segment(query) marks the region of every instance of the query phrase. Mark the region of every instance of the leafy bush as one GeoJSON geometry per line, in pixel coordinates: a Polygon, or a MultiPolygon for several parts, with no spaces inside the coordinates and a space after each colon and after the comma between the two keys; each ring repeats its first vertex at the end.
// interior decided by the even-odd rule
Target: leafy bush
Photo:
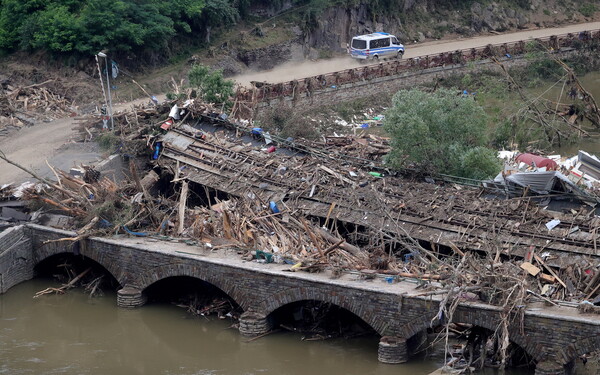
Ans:
{"type": "Polygon", "coordinates": [[[465,177],[481,180],[493,177],[501,170],[502,166],[494,150],[484,147],[476,147],[471,149],[470,149],[463,154],[461,160],[461,169],[459,175],[465,177]]]}
{"type": "Polygon", "coordinates": [[[588,17],[593,17],[595,12],[597,11],[595,4],[589,3],[584,3],[586,4],[582,4],[579,8],[579,11],[583,16],[588,17]]]}
{"type": "Polygon", "coordinates": [[[392,136],[392,149],[386,161],[394,168],[400,168],[412,163],[427,172],[442,173],[473,178],[490,177],[492,169],[485,151],[488,140],[487,129],[487,114],[472,98],[457,95],[459,90],[441,89],[433,93],[427,93],[416,89],[399,91],[393,98],[391,107],[386,113],[384,124],[385,130],[392,136]],[[479,163],[473,160],[478,157],[485,158],[479,163]]]}
{"type": "Polygon", "coordinates": [[[110,153],[114,152],[119,144],[120,144],[120,138],[112,132],[105,132],[98,137],[97,142],[102,150],[106,151],[110,153]]]}
{"type": "Polygon", "coordinates": [[[233,87],[234,83],[233,81],[224,79],[222,69],[218,70],[212,70],[204,65],[195,64],[190,70],[188,74],[189,83],[192,88],[197,90],[197,96],[201,98],[206,102],[230,105],[230,99],[234,93],[233,87]]]}

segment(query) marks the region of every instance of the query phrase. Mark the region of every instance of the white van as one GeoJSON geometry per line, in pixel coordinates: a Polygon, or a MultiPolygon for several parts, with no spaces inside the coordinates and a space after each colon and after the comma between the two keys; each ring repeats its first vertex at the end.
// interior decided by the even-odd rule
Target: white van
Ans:
{"type": "Polygon", "coordinates": [[[348,52],[350,53],[351,57],[364,60],[371,59],[376,60],[380,58],[393,57],[402,58],[405,49],[395,36],[387,33],[379,32],[357,36],[355,36],[348,47],[348,52]]]}

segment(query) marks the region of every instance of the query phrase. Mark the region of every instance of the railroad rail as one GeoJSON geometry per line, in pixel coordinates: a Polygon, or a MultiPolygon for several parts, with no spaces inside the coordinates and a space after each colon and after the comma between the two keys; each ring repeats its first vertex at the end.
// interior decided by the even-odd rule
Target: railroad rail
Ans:
{"type": "Polygon", "coordinates": [[[494,57],[499,58],[503,57],[508,58],[524,54],[529,51],[528,42],[534,42],[545,50],[550,52],[591,47],[598,45],[600,41],[600,28],[576,33],[570,33],[500,44],[490,44],[481,47],[458,50],[439,54],[426,55],[402,60],[398,59],[330,73],[279,83],[257,83],[251,88],[240,87],[235,94],[235,102],[240,113],[253,109],[259,103],[282,97],[290,97],[294,98],[302,94],[309,95],[313,92],[330,88],[335,89],[342,85],[354,83],[381,77],[392,76],[407,72],[411,72],[452,65],[463,66],[471,62],[488,60],[494,57]]]}
{"type": "Polygon", "coordinates": [[[348,181],[341,181],[326,178],[327,174],[318,170],[319,163],[329,164],[330,169],[342,175],[351,162],[342,163],[338,166],[326,163],[332,159],[305,155],[300,157],[303,168],[297,169],[292,161],[288,164],[285,157],[277,158],[278,163],[241,145],[237,148],[207,139],[199,139],[182,130],[173,129],[170,136],[163,139],[165,143],[162,158],[178,161],[192,167],[188,179],[201,185],[232,196],[247,196],[250,190],[264,201],[285,201],[287,205],[314,217],[328,218],[335,203],[336,218],[342,222],[368,228],[385,228],[384,232],[401,235],[408,233],[416,239],[445,246],[456,245],[466,249],[481,251],[492,238],[506,250],[517,257],[532,245],[554,255],[575,255],[600,256],[597,246],[597,222],[581,216],[563,217],[558,229],[551,233],[544,229],[546,215],[537,215],[523,202],[524,209],[489,211],[487,204],[478,208],[470,207],[465,200],[453,201],[446,198],[455,191],[440,188],[435,195],[423,194],[417,200],[404,179],[390,177],[384,185],[380,179],[377,187],[359,189],[348,181]],[[285,178],[277,177],[280,161],[289,167],[285,178]],[[361,200],[359,194],[371,195],[371,199],[361,200]]]}

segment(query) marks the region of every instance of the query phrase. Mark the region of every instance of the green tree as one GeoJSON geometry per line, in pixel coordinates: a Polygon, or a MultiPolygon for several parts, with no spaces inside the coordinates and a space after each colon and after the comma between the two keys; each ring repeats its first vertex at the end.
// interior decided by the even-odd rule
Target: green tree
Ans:
{"type": "Polygon", "coordinates": [[[194,64],[188,74],[189,83],[191,88],[197,90],[197,96],[207,102],[218,104],[222,104],[229,105],[234,92],[233,88],[234,82],[231,80],[224,79],[222,69],[218,70],[212,70],[204,65],[194,64]]]}
{"type": "Polygon", "coordinates": [[[211,32],[214,27],[221,26],[228,26],[236,23],[239,17],[238,9],[234,7],[230,0],[207,0],[206,3],[201,20],[204,27],[205,37],[205,42],[210,43],[211,32]]]}
{"type": "Polygon", "coordinates": [[[486,147],[488,142],[487,127],[487,115],[472,97],[464,97],[453,90],[441,89],[433,93],[427,93],[417,89],[399,91],[393,96],[391,108],[386,112],[384,127],[392,138],[392,149],[386,161],[394,168],[401,168],[412,164],[430,173],[441,173],[480,179],[493,176],[499,169],[499,163],[494,164],[488,156],[493,154],[492,150],[487,151],[486,147]]]}
{"type": "Polygon", "coordinates": [[[171,1],[151,0],[140,1],[136,0],[0,0],[0,48],[7,50],[26,49],[48,50],[54,52],[77,52],[87,54],[94,54],[106,48],[112,53],[147,50],[161,50],[177,35],[205,30],[203,25],[205,0],[175,0],[171,1]]]}
{"type": "Polygon", "coordinates": [[[34,23],[35,27],[29,43],[31,47],[48,49],[52,51],[61,52],[68,52],[73,50],[77,46],[80,32],[77,19],[66,6],[53,5],[42,11],[38,12],[38,16],[34,23]]]}

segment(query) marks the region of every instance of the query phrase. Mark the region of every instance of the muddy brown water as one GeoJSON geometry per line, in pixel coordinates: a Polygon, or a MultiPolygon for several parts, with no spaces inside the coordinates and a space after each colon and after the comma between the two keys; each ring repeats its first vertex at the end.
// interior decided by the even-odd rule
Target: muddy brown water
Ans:
{"type": "MultiPolygon", "coordinates": [[[[557,154],[561,154],[563,156],[573,156],[577,154],[578,150],[583,150],[596,155],[600,158],[600,129],[592,128],[588,121],[584,122],[585,129],[589,131],[590,137],[580,139],[573,143],[563,145],[555,150],[557,154]]],[[[591,72],[579,78],[585,89],[595,98],[596,102],[600,105],[600,72],[591,72]]],[[[558,84],[544,94],[544,97],[555,101],[562,96],[562,102],[568,102],[565,99],[566,92],[569,88],[569,86],[564,86],[564,93],[562,84],[558,84]]]]}
{"type": "MultiPolygon", "coordinates": [[[[276,333],[251,342],[230,327],[231,321],[214,318],[208,319],[189,315],[184,309],[168,304],[149,304],[134,311],[116,308],[116,294],[110,291],[101,297],[91,299],[80,290],[72,290],[64,295],[48,295],[33,299],[33,295],[38,291],[57,284],[49,279],[35,279],[13,287],[0,298],[0,374],[166,374],[170,375],[219,374],[261,375],[266,374],[324,374],[427,375],[443,364],[443,350],[435,350],[430,358],[419,357],[401,365],[388,365],[377,362],[378,337],[366,337],[346,340],[302,341],[302,335],[289,332],[276,333]]],[[[528,372],[509,371],[510,375],[520,375],[528,372]]]]}

